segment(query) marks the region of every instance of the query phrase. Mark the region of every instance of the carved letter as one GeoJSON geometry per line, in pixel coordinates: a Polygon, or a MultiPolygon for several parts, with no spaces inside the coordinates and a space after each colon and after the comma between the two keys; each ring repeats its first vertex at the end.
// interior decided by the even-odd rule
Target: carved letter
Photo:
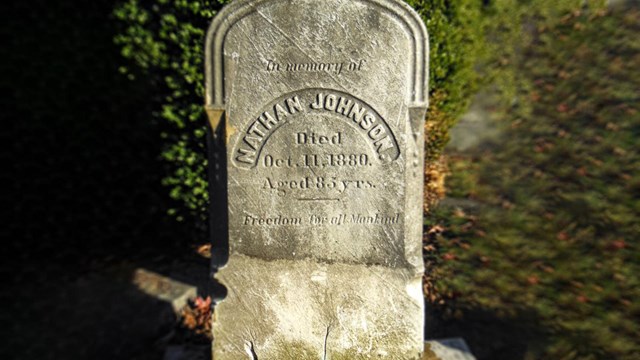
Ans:
{"type": "Polygon", "coordinates": [[[368,134],[371,139],[374,140],[379,140],[385,133],[385,128],[380,124],[379,124],[374,127],[374,128],[370,130],[368,134]]]}
{"type": "Polygon", "coordinates": [[[336,109],[336,112],[346,115],[350,109],[350,104],[351,106],[352,101],[347,99],[343,97],[341,97],[338,105],[336,109]]]}
{"type": "Polygon", "coordinates": [[[367,113],[364,117],[364,118],[360,123],[360,127],[365,130],[367,130],[371,128],[376,119],[371,113],[367,113]]]}
{"type": "Polygon", "coordinates": [[[318,93],[314,103],[310,104],[313,109],[321,109],[323,105],[323,97],[324,97],[322,93],[318,93]]]}
{"type": "Polygon", "coordinates": [[[245,136],[243,140],[244,140],[245,144],[249,145],[252,149],[252,150],[256,150],[259,148],[261,140],[262,139],[257,137],[246,135],[248,136],[245,136]]]}
{"type": "Polygon", "coordinates": [[[332,111],[336,109],[337,103],[337,99],[335,95],[331,94],[329,95],[327,95],[325,103],[325,109],[328,110],[332,111]]]}
{"type": "Polygon", "coordinates": [[[237,161],[240,162],[247,164],[253,164],[255,159],[255,155],[256,155],[255,151],[252,151],[240,148],[239,150],[238,148],[238,154],[236,158],[237,161]]]}
{"type": "Polygon", "coordinates": [[[295,97],[286,100],[286,104],[289,111],[289,113],[293,114],[298,111],[301,112],[303,111],[303,108],[301,104],[300,105],[300,100],[298,96],[293,96],[295,97]]]}
{"type": "Polygon", "coordinates": [[[272,117],[268,112],[264,112],[258,119],[263,126],[268,130],[270,130],[273,126],[277,124],[277,120],[272,117]]]}
{"type": "Polygon", "coordinates": [[[355,102],[354,103],[354,104],[350,111],[348,116],[355,122],[359,124],[361,121],[366,109],[361,107],[359,103],[355,102]]]}
{"type": "Polygon", "coordinates": [[[375,142],[374,143],[376,147],[377,154],[381,154],[386,151],[390,149],[394,148],[393,142],[392,142],[390,137],[388,136],[387,136],[375,142]]]}
{"type": "Polygon", "coordinates": [[[276,116],[276,118],[279,120],[277,121],[282,121],[283,119],[289,115],[282,105],[278,104],[276,104],[274,108],[276,116]]]}
{"type": "Polygon", "coordinates": [[[251,126],[248,131],[248,133],[257,135],[258,136],[261,138],[265,136],[265,133],[259,129],[257,128],[260,123],[256,121],[251,126]]]}

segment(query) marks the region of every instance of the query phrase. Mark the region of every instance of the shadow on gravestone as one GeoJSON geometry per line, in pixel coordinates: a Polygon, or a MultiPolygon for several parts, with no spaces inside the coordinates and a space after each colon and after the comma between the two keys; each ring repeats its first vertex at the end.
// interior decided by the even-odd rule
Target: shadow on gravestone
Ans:
{"type": "Polygon", "coordinates": [[[423,127],[427,104],[428,51],[425,26],[406,3],[394,0],[347,1],[343,0],[318,1],[239,0],[230,4],[217,15],[209,30],[206,47],[207,93],[206,101],[210,122],[210,157],[214,173],[226,172],[226,176],[211,184],[214,197],[226,185],[228,226],[212,223],[212,243],[228,250],[228,255],[214,260],[216,278],[227,290],[226,297],[217,303],[213,321],[214,359],[349,359],[364,355],[388,359],[420,359],[423,350],[422,235],[423,127]]]}

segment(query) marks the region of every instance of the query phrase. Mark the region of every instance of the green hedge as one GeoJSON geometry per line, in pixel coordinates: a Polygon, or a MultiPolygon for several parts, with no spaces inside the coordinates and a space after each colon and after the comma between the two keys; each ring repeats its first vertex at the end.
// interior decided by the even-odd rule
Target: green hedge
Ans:
{"type": "Polygon", "coordinates": [[[449,182],[455,197],[473,200],[475,205],[465,212],[455,208],[436,210],[430,221],[429,254],[437,254],[434,267],[434,293],[442,296],[440,309],[449,325],[462,317],[460,332],[478,352],[491,359],[639,359],[640,309],[640,266],[638,254],[640,227],[640,149],[637,144],[640,127],[640,107],[638,99],[640,56],[640,10],[608,15],[602,11],[573,11],[554,24],[538,23],[534,30],[534,42],[524,45],[521,57],[514,65],[519,76],[517,97],[506,106],[495,106],[494,116],[503,133],[499,141],[481,153],[458,155],[450,161],[452,175],[449,182]],[[486,313],[497,314],[489,319],[486,313]]]}

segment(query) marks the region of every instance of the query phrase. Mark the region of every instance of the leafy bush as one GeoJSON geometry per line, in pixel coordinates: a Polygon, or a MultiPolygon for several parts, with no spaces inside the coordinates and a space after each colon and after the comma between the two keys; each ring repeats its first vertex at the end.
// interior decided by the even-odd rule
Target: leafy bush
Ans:
{"type": "MultiPolygon", "coordinates": [[[[637,38],[640,33],[640,11],[608,15],[603,12],[575,10],[553,24],[537,21],[531,32],[531,44],[523,44],[521,56],[512,66],[519,77],[515,94],[498,113],[505,133],[492,151],[453,158],[451,163],[453,192],[474,201],[481,211],[445,210],[431,220],[431,250],[439,249],[439,263],[432,293],[443,297],[444,313],[463,315],[463,324],[476,349],[514,348],[521,343],[530,359],[638,359],[640,324],[638,261],[640,202],[640,153],[636,142],[640,127],[640,110],[638,103],[640,48],[637,38]],[[536,327],[535,331],[504,331],[503,336],[487,331],[487,324],[476,322],[479,308],[521,324],[536,327]]],[[[496,356],[495,352],[487,358],[514,358],[514,354],[496,356]]]]}
{"type": "Polygon", "coordinates": [[[161,135],[165,142],[162,157],[170,166],[170,173],[163,179],[163,184],[169,187],[171,197],[183,205],[171,210],[180,221],[187,215],[195,215],[200,218],[204,217],[208,199],[206,173],[205,120],[202,106],[204,86],[203,65],[204,55],[204,37],[210,21],[225,1],[201,0],[194,1],[180,0],[170,1],[166,0],[148,1],[129,0],[118,6],[114,13],[124,26],[121,34],[115,37],[115,41],[122,49],[122,53],[136,67],[132,70],[122,66],[121,71],[130,77],[143,76],[157,89],[154,100],[157,109],[152,115],[169,123],[171,127],[161,135]]]}

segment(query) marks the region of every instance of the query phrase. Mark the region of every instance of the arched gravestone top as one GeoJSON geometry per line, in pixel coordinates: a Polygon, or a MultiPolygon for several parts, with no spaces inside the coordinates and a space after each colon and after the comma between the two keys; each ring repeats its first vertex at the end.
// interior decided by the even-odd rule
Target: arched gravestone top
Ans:
{"type": "MultiPolygon", "coordinates": [[[[210,26],[207,33],[205,54],[206,106],[215,109],[224,109],[225,97],[224,56],[223,48],[226,37],[230,29],[245,17],[257,12],[260,5],[265,3],[284,2],[289,0],[236,0],[222,10],[216,17],[210,26]]],[[[412,104],[417,107],[427,107],[428,91],[428,37],[426,29],[422,21],[412,8],[402,1],[392,0],[352,0],[356,2],[366,3],[379,7],[381,11],[386,12],[399,19],[413,39],[412,63],[413,75],[410,80],[412,91],[412,104]]]]}
{"type": "Polygon", "coordinates": [[[215,276],[228,289],[228,296],[215,307],[213,359],[352,359],[356,358],[419,359],[423,348],[422,245],[423,149],[423,125],[427,105],[428,51],[426,28],[416,13],[402,1],[386,0],[236,0],[223,9],[212,22],[206,41],[206,107],[214,130],[222,123],[228,206],[228,262],[215,276]]]}

